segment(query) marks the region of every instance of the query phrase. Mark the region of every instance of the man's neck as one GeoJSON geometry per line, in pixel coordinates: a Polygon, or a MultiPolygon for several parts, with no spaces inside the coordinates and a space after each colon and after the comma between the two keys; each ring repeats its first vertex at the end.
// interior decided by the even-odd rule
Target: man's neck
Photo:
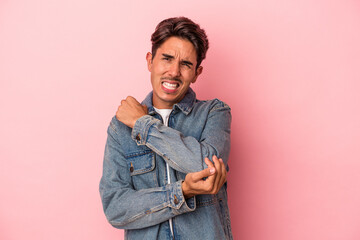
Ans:
{"type": "Polygon", "coordinates": [[[158,103],[153,99],[153,106],[158,109],[172,109],[174,104],[158,103]]]}

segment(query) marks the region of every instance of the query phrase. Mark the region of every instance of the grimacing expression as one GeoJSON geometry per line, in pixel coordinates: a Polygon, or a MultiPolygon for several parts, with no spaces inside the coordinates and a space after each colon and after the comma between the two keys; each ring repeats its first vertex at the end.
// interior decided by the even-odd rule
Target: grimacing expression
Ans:
{"type": "Polygon", "coordinates": [[[158,48],[153,59],[151,54],[149,51],[146,56],[148,69],[151,73],[151,80],[153,91],[153,106],[160,109],[171,109],[173,105],[181,101],[185,95],[191,83],[195,83],[196,79],[202,73],[202,66],[199,66],[196,70],[197,60],[197,55],[196,50],[192,43],[185,39],[177,37],[170,37],[158,48]]]}

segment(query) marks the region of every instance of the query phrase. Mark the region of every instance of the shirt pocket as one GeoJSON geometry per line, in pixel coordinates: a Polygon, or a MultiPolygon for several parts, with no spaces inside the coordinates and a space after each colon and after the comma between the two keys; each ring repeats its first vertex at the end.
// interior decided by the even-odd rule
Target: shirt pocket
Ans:
{"type": "Polygon", "coordinates": [[[136,190],[140,190],[141,189],[157,187],[158,185],[156,173],[155,168],[155,157],[154,153],[150,150],[147,150],[129,154],[125,156],[129,172],[132,179],[133,185],[136,190]]]}

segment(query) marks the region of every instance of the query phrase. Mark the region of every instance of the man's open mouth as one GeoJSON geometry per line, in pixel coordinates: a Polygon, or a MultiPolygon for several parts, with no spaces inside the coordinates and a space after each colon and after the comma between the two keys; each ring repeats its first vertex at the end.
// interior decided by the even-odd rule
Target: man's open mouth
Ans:
{"type": "Polygon", "coordinates": [[[175,90],[180,86],[178,85],[180,84],[176,83],[162,82],[162,86],[167,89],[170,90],[175,90]]]}

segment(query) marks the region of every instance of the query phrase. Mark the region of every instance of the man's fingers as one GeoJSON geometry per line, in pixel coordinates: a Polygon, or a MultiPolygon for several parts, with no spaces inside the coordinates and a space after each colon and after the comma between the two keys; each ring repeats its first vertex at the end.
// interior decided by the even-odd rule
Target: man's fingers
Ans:
{"type": "Polygon", "coordinates": [[[140,106],[140,104],[135,98],[131,96],[127,96],[125,99],[121,100],[121,105],[127,104],[131,106],[139,104],[140,106]]]}
{"type": "Polygon", "coordinates": [[[196,171],[193,175],[193,179],[196,181],[202,180],[202,179],[210,176],[214,174],[216,171],[214,167],[210,167],[212,168],[207,168],[201,171],[197,172],[196,171]]]}
{"type": "Polygon", "coordinates": [[[209,167],[199,172],[190,173],[186,176],[185,180],[182,186],[184,193],[187,197],[200,194],[217,194],[218,192],[226,181],[226,174],[227,174],[225,166],[222,160],[223,159],[219,159],[215,156],[212,157],[213,163],[207,158],[203,159],[207,165],[209,167]]]}
{"type": "Polygon", "coordinates": [[[227,173],[226,169],[225,164],[224,164],[222,159],[219,159],[220,162],[222,166],[221,182],[221,186],[220,187],[226,182],[227,174],[227,173]]]}
{"type": "Polygon", "coordinates": [[[127,96],[126,100],[129,101],[135,101],[133,100],[137,101],[136,100],[135,98],[131,96],[127,96]]]}
{"type": "Polygon", "coordinates": [[[208,167],[209,170],[210,168],[210,174],[212,175],[216,173],[216,169],[213,163],[206,157],[204,160],[208,167]]]}
{"type": "Polygon", "coordinates": [[[212,157],[217,173],[216,178],[214,183],[214,187],[213,189],[214,193],[217,193],[221,179],[222,171],[220,162],[218,158],[214,154],[213,159],[212,157]]]}
{"type": "Polygon", "coordinates": [[[214,167],[213,163],[206,157],[204,160],[208,167],[209,168],[214,167]]]}
{"type": "Polygon", "coordinates": [[[126,99],[127,102],[132,105],[140,105],[140,104],[134,97],[130,96],[129,95],[126,99]]]}

